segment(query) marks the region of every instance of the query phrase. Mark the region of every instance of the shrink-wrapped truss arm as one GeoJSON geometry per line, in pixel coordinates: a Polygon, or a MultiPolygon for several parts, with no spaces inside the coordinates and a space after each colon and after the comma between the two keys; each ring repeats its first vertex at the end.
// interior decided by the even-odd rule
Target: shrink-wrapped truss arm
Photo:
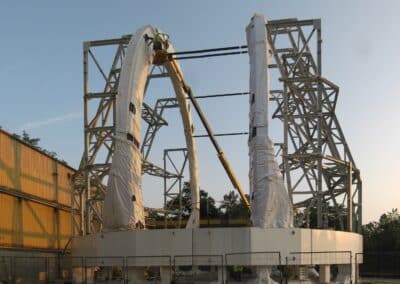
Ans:
{"type": "MultiPolygon", "coordinates": [[[[103,216],[103,225],[105,230],[122,230],[143,228],[145,224],[142,190],[142,159],[140,151],[141,109],[143,101],[147,77],[155,56],[154,43],[149,43],[148,38],[155,38],[161,34],[153,26],[145,26],[138,30],[132,38],[127,47],[123,61],[116,100],[116,131],[114,137],[114,151],[104,203],[103,216]]],[[[184,127],[186,143],[187,145],[193,206],[190,227],[198,227],[199,221],[199,191],[196,147],[192,133],[192,122],[188,103],[178,79],[182,74],[178,65],[167,61],[166,66],[172,81],[177,98],[184,127]]],[[[172,47],[169,43],[168,52],[173,52],[172,47]]]]}
{"type": "Polygon", "coordinates": [[[250,195],[252,212],[251,219],[254,226],[264,228],[285,228],[292,227],[293,223],[293,212],[291,202],[285,188],[279,168],[275,158],[273,144],[268,134],[269,74],[268,70],[269,60],[269,55],[266,26],[266,20],[264,16],[255,14],[252,19],[246,30],[247,35],[248,49],[250,60],[250,94],[249,101],[250,105],[249,118],[250,123],[249,130],[249,148],[250,170],[249,174],[250,186],[250,195]]]}

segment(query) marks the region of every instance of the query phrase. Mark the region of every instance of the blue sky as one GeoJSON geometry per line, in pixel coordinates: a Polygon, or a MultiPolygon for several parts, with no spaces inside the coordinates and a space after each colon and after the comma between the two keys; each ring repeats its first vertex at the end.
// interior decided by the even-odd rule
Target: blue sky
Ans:
{"type": "MultiPolygon", "coordinates": [[[[245,43],[245,28],[254,12],[263,13],[271,19],[288,18],[321,18],[323,35],[323,75],[340,86],[340,95],[337,110],[337,114],[358,166],[361,170],[364,190],[364,222],[375,220],[384,212],[400,205],[398,170],[400,131],[398,125],[400,121],[400,97],[398,93],[400,82],[398,76],[400,36],[397,29],[400,25],[398,14],[400,1],[312,1],[305,0],[281,1],[217,1],[213,0],[191,1],[55,1],[17,1],[2,1],[0,5],[0,33],[2,37],[0,49],[0,126],[11,132],[19,132],[25,128],[33,136],[40,137],[42,146],[56,152],[73,166],[77,166],[82,154],[82,41],[109,38],[132,33],[142,25],[152,24],[169,33],[176,49],[181,50],[226,46],[245,43]]],[[[214,93],[244,91],[248,89],[248,59],[246,55],[201,61],[181,62],[187,80],[197,95],[214,93]]],[[[247,129],[247,97],[224,100],[201,101],[201,104],[216,132],[242,131],[247,129]]],[[[201,183],[218,201],[231,188],[219,165],[208,140],[199,140],[201,183]]],[[[220,141],[243,185],[248,189],[248,170],[246,137],[221,138],[220,141]]],[[[162,148],[182,146],[182,136],[177,143],[171,137],[179,136],[179,121],[175,113],[169,113],[168,118],[175,129],[162,131],[159,146],[153,154],[154,161],[159,162],[162,148]]],[[[148,182],[150,188],[145,190],[145,198],[150,206],[162,205],[162,189],[157,187],[156,183],[148,182]]],[[[148,89],[155,96],[173,96],[172,89],[164,82],[157,82],[148,89]]]]}

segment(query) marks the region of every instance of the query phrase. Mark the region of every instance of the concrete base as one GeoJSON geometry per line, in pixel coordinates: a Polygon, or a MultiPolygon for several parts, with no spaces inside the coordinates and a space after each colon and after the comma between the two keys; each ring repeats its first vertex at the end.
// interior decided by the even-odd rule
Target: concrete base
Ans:
{"type": "MultiPolygon", "coordinates": [[[[252,279],[242,283],[271,283],[268,267],[272,267],[280,265],[299,266],[321,265],[320,283],[329,283],[330,278],[329,265],[339,264],[343,272],[341,278],[345,280],[353,278],[355,269],[344,269],[345,265],[350,268],[351,256],[362,252],[362,236],[353,233],[324,230],[298,229],[264,229],[247,227],[245,228],[216,228],[125,231],[102,233],[75,238],[72,242],[72,255],[81,257],[100,258],[103,266],[115,266],[115,257],[125,257],[127,271],[137,271],[131,275],[142,274],[137,272],[145,267],[160,267],[161,283],[168,283],[171,279],[170,269],[175,267],[175,274],[171,275],[173,280],[180,272],[183,277],[193,276],[192,281],[196,283],[195,277],[201,279],[203,273],[193,270],[192,274],[179,271],[179,267],[186,269],[206,267],[215,272],[215,280],[210,280],[206,283],[226,283],[228,276],[227,267],[250,267],[256,274],[256,280],[252,279]]],[[[136,283],[141,283],[138,278],[136,283]]]]}

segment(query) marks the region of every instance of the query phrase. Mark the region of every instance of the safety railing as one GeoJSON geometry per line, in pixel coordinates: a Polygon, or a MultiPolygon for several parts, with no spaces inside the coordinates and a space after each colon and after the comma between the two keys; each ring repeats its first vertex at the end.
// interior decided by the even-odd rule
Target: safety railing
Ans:
{"type": "Polygon", "coordinates": [[[290,253],[290,256],[286,257],[286,265],[312,265],[319,264],[317,265],[344,264],[350,264],[352,259],[352,251],[322,251],[320,252],[294,252],[290,253]]]}
{"type": "Polygon", "coordinates": [[[225,255],[225,264],[228,266],[249,265],[270,266],[274,266],[281,265],[281,257],[280,252],[241,252],[239,253],[231,253],[225,255]]]}

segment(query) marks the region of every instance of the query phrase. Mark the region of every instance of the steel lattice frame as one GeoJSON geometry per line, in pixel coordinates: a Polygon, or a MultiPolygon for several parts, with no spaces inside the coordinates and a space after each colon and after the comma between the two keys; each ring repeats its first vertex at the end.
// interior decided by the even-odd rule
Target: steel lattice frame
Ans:
{"type": "Polygon", "coordinates": [[[166,177],[164,177],[164,202],[165,216],[164,220],[166,229],[168,226],[168,218],[171,213],[176,216],[177,215],[178,219],[177,228],[181,228],[183,215],[183,208],[188,205],[182,203],[183,176],[188,160],[188,154],[186,148],[173,148],[171,149],[165,149],[163,157],[164,169],[166,171],[171,171],[175,173],[177,177],[169,179],[166,177]],[[171,207],[169,202],[178,199],[178,207],[171,207]],[[178,165],[177,161],[180,162],[178,165]]]}
{"type": "MultiPolygon", "coordinates": [[[[295,208],[302,210],[306,225],[310,226],[311,209],[316,208],[317,228],[328,227],[328,214],[333,214],[341,230],[360,231],[362,220],[362,184],[360,175],[335,114],[339,88],[333,83],[321,76],[321,20],[305,20],[289,19],[269,22],[266,26],[273,61],[268,68],[278,70],[283,89],[271,91],[271,100],[275,101],[277,106],[272,116],[283,122],[283,143],[277,143],[282,154],[282,170],[289,194],[295,208]]],[[[113,151],[113,137],[115,129],[115,99],[124,51],[131,35],[116,39],[86,42],[84,46],[84,106],[85,150],[78,173],[74,177],[74,207],[81,211],[80,222],[81,234],[99,230],[101,226],[101,212],[107,178],[113,151]],[[116,50],[113,62],[107,75],[91,49],[100,46],[114,46],[116,50]],[[89,92],[89,60],[105,82],[105,88],[98,92],[89,92]],[[92,114],[89,110],[89,102],[96,101],[96,110],[92,114]]],[[[163,168],[147,161],[157,131],[163,126],[168,124],[162,116],[164,108],[177,108],[177,102],[175,98],[158,99],[154,108],[144,104],[142,108],[142,118],[149,124],[141,146],[144,173],[169,179],[180,187],[173,191],[164,183],[164,204],[182,190],[182,170],[168,172],[165,164],[163,168]]],[[[148,78],[158,78],[168,76],[162,68],[153,68],[148,78]]],[[[165,152],[164,159],[168,156],[169,152],[165,152]]]]}
{"type": "Polygon", "coordinates": [[[362,197],[362,185],[360,175],[335,114],[335,110],[339,89],[335,84],[321,76],[321,23],[319,19],[298,21],[297,19],[271,21],[266,25],[273,62],[269,67],[278,69],[279,79],[283,84],[283,90],[272,93],[272,99],[277,102],[277,107],[273,114],[273,118],[278,118],[283,122],[284,136],[283,146],[282,165],[285,180],[290,196],[295,207],[303,210],[306,221],[308,225],[311,208],[317,208],[317,228],[324,228],[328,227],[328,214],[333,214],[342,230],[359,231],[362,223],[361,205],[362,197]]]}
{"type": "MultiPolygon", "coordinates": [[[[84,87],[84,153],[78,171],[73,178],[73,207],[80,211],[80,218],[73,218],[73,222],[77,223],[82,235],[101,230],[102,224],[102,209],[108,176],[114,150],[115,118],[115,102],[122,63],[127,45],[131,38],[131,34],[120,38],[85,42],[83,47],[84,87]],[[114,58],[110,68],[106,69],[99,58],[95,56],[94,49],[103,47],[111,47],[115,49],[114,58]],[[89,79],[98,76],[104,83],[104,88],[99,91],[93,91],[89,89],[89,79]],[[89,108],[94,105],[94,109],[89,108]]],[[[157,101],[155,109],[143,102],[142,109],[142,119],[148,124],[141,148],[143,160],[142,165],[143,173],[166,179],[182,179],[182,173],[168,172],[165,167],[156,165],[149,161],[148,157],[157,131],[163,126],[168,125],[167,121],[162,117],[163,109],[170,107],[177,107],[177,102],[175,98],[171,99],[161,99],[157,101]]],[[[145,91],[151,79],[168,77],[165,69],[161,66],[154,66],[148,76],[145,91]]]]}

